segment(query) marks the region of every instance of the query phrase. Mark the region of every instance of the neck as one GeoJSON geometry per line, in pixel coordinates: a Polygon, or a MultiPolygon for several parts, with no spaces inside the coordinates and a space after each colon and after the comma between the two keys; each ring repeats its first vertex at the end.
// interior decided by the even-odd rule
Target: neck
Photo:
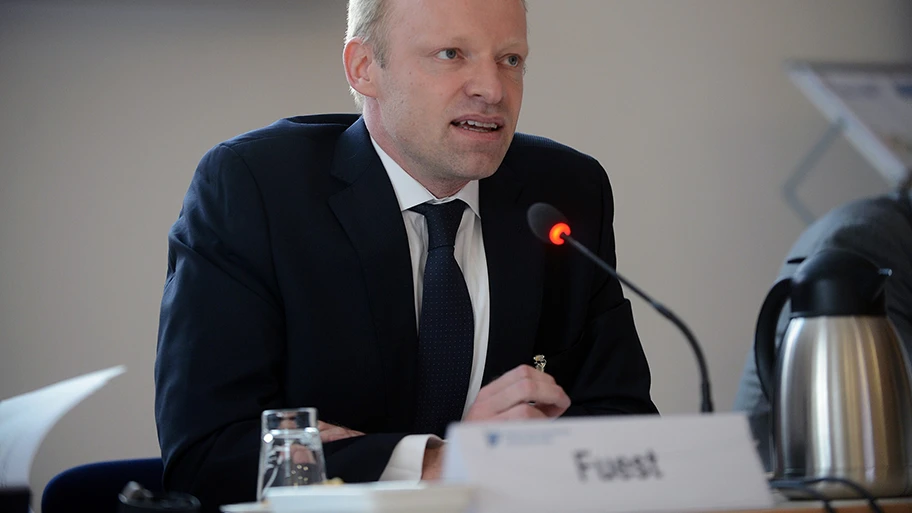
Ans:
{"type": "Polygon", "coordinates": [[[469,181],[450,182],[446,183],[428,184],[409,173],[414,178],[438,199],[455,195],[467,185],[469,181]]]}

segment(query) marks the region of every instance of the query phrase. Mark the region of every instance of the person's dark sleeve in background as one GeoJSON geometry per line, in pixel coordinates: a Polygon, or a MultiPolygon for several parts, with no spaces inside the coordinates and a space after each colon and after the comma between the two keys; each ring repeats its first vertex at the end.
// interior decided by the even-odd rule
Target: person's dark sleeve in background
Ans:
{"type": "MultiPolygon", "coordinates": [[[[864,256],[880,267],[892,269],[893,274],[887,281],[885,289],[888,316],[895,326],[902,341],[907,355],[912,354],[912,214],[899,196],[891,195],[853,202],[836,208],[809,226],[792,247],[779,273],[779,279],[792,275],[798,264],[789,264],[788,260],[808,256],[822,249],[831,248],[851,250],[864,256]]],[[[769,409],[769,405],[760,388],[752,346],[748,353],[733,408],[737,411],[760,412],[769,409]]],[[[778,322],[776,342],[778,348],[788,324],[789,307],[787,304],[778,322]]],[[[757,313],[764,295],[758,294],[757,313]]]]}

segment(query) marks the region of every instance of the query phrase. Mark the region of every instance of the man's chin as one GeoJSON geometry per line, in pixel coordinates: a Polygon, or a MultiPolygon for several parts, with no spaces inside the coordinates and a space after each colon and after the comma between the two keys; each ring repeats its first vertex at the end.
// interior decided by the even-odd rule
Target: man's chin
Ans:
{"type": "Polygon", "coordinates": [[[478,171],[478,168],[465,169],[461,172],[459,174],[460,177],[470,181],[484,179],[494,175],[498,168],[491,168],[485,167],[482,171],[478,171]]]}
{"type": "Polygon", "coordinates": [[[493,157],[487,155],[477,158],[469,158],[463,159],[460,163],[459,175],[471,180],[478,180],[489,177],[495,173],[500,166],[503,160],[503,155],[493,157]]]}

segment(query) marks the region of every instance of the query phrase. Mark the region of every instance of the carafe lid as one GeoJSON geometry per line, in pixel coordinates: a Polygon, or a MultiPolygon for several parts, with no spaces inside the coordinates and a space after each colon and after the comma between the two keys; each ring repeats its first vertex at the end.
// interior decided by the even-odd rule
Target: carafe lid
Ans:
{"type": "Polygon", "coordinates": [[[891,273],[891,269],[882,269],[865,257],[852,251],[840,249],[823,249],[806,258],[799,266],[792,277],[791,300],[792,317],[843,316],[882,316],[886,314],[885,308],[884,283],[891,273]]]}

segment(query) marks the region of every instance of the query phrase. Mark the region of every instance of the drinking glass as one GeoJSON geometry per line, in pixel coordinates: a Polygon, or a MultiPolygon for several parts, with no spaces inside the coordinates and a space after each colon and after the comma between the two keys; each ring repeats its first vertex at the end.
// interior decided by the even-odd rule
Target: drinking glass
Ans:
{"type": "Polygon", "coordinates": [[[261,502],[269,489],[280,487],[293,487],[320,483],[325,480],[325,465],[323,451],[317,424],[317,411],[313,408],[267,410],[262,412],[261,446],[258,477],[257,498],[261,502]]]}

